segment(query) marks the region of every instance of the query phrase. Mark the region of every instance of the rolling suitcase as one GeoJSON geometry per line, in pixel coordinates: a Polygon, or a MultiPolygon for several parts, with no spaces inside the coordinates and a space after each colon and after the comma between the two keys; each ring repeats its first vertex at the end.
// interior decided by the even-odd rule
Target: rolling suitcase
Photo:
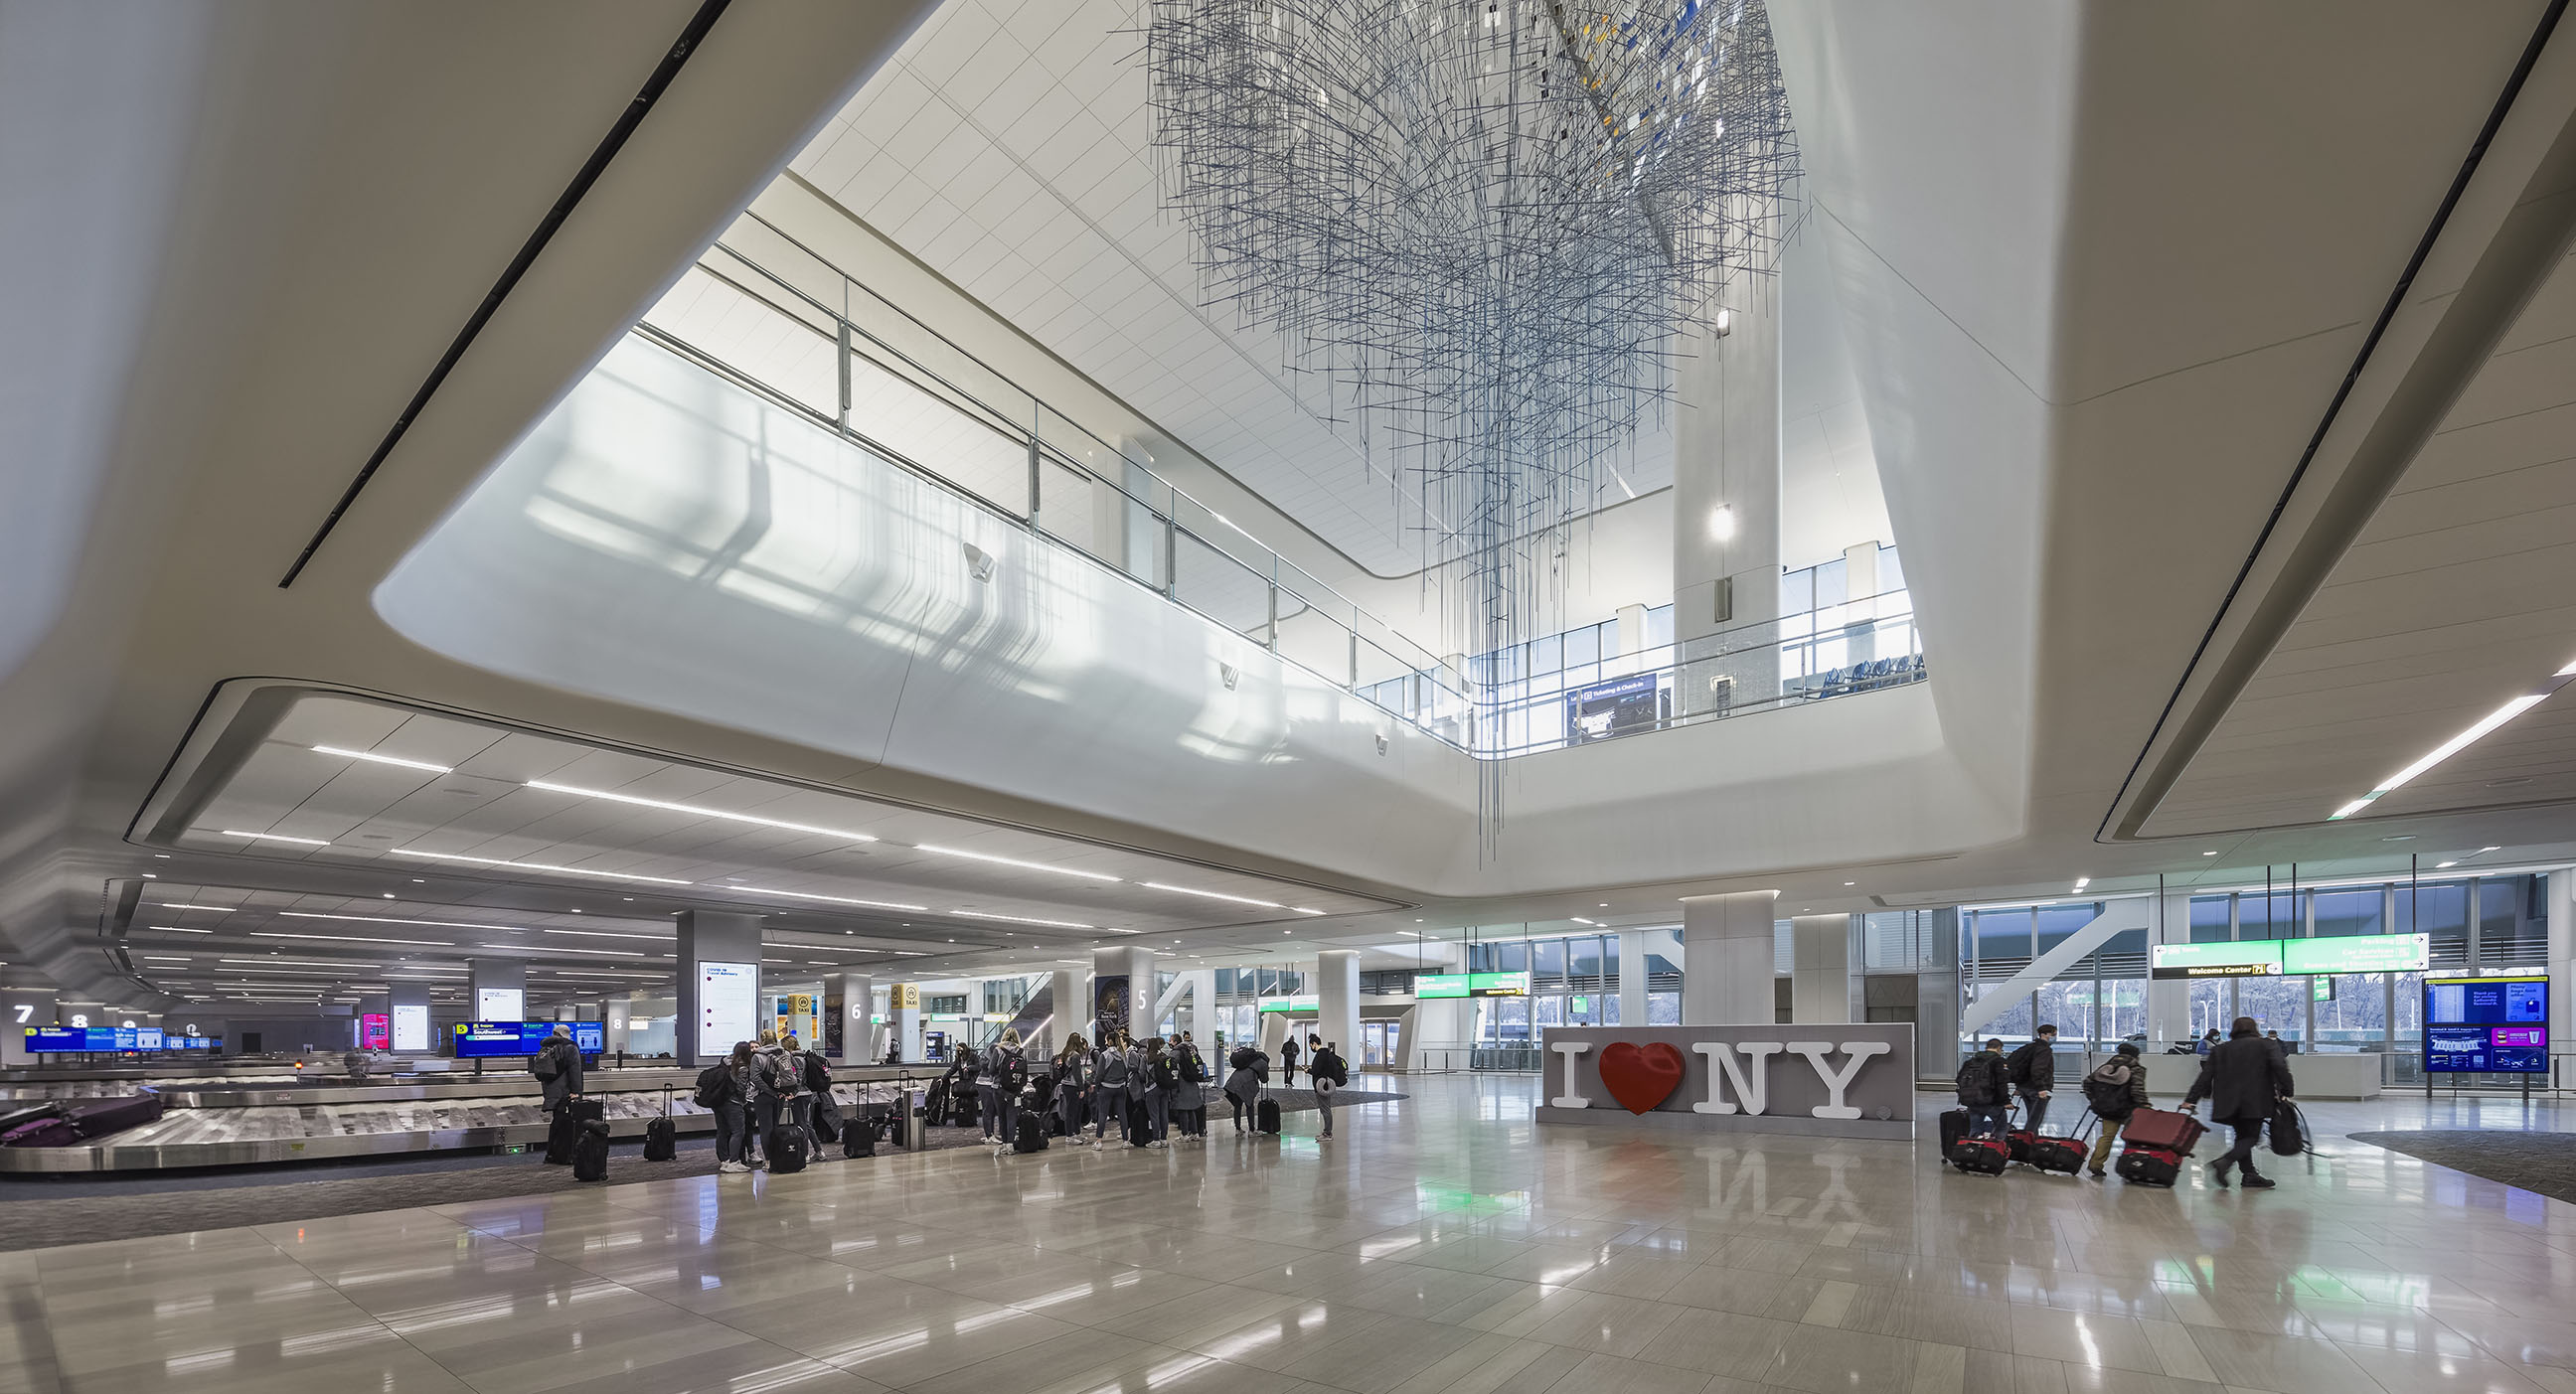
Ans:
{"type": "Polygon", "coordinates": [[[1017,1153],[1032,1153],[1046,1150],[1049,1145],[1047,1119],[1041,1114],[1024,1112],[1018,1117],[1012,1150],[1017,1153]]]}
{"type": "Polygon", "coordinates": [[[2179,1158],[2190,1156],[2198,1141],[2206,1131],[2206,1126],[2191,1114],[2140,1107],[2131,1114],[2123,1135],[2124,1144],[2129,1147],[2153,1149],[2169,1152],[2179,1158]]]}
{"type": "Polygon", "coordinates": [[[675,1126],[669,1117],[664,1116],[652,1119],[647,1124],[644,1137],[643,1160],[661,1162],[673,1161],[676,1157],[675,1126]]]}
{"type": "Polygon", "coordinates": [[[2083,1131],[2071,1136],[2025,1134],[2024,1161],[2037,1170],[2073,1176],[2084,1166],[2089,1150],[2084,1141],[2083,1131]]]}
{"type": "Polygon", "coordinates": [[[2165,1149],[2126,1143],[2114,1166],[2115,1173],[2127,1182],[2166,1187],[2174,1186],[2178,1177],[2182,1159],[2180,1155],[2165,1149]]]}
{"type": "Polygon", "coordinates": [[[772,1129],[765,1141],[768,1169],[772,1175],[794,1174],[804,1169],[809,1160],[810,1142],[805,1130],[792,1124],[783,1124],[772,1129]]]}
{"type": "Polygon", "coordinates": [[[875,1156],[877,1137],[877,1122],[863,1110],[842,1129],[841,1139],[844,1157],[854,1159],[875,1156]]]}
{"type": "Polygon", "coordinates": [[[1943,1165],[1948,1165],[1951,1153],[1966,1134],[1969,1115],[1964,1107],[1943,1112],[1938,1118],[1940,1159],[1943,1165]]]}
{"type": "Polygon", "coordinates": [[[606,1180],[610,1147],[610,1129],[605,1119],[592,1119],[578,1124],[571,1162],[573,1178],[578,1182],[600,1182],[606,1180]]]}
{"type": "Polygon", "coordinates": [[[604,1119],[604,1100],[571,1099],[559,1107],[550,1122],[544,1161],[548,1164],[569,1165],[583,1123],[604,1119]]]}
{"type": "Polygon", "coordinates": [[[1257,1132],[1276,1135],[1281,1131],[1281,1112],[1276,1101],[1265,1096],[1258,1100],[1255,1111],[1255,1126],[1257,1132]]]}
{"type": "Polygon", "coordinates": [[[1964,1137],[1949,1151],[1948,1158],[1953,1166],[1964,1172],[2000,1177],[2011,1161],[2009,1141],[2004,1137],[1990,1135],[1979,1137],[1964,1137]]]}

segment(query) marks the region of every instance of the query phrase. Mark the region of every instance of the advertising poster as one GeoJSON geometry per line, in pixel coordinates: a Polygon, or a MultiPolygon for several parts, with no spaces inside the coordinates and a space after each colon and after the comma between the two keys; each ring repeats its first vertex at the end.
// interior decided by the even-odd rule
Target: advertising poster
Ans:
{"type": "Polygon", "coordinates": [[[392,1050],[398,1052],[425,1052],[430,1049],[429,1034],[430,1029],[429,1010],[426,1004],[397,1004],[392,1007],[390,1037],[392,1050]]]}
{"type": "Polygon", "coordinates": [[[1094,1028],[1110,1031],[1129,1030],[1130,1015],[1129,980],[1127,975],[1100,974],[1094,978],[1094,1028]]]}
{"type": "Polygon", "coordinates": [[[700,962],[697,1001],[699,1019],[695,1053],[702,1057],[728,1054],[737,1042],[755,1039],[759,1028],[758,963],[704,961],[700,962]]]}
{"type": "Polygon", "coordinates": [[[360,1017],[360,1044],[363,1049],[377,1051],[388,1050],[390,1043],[390,1017],[386,1014],[368,1013],[360,1017]]]}

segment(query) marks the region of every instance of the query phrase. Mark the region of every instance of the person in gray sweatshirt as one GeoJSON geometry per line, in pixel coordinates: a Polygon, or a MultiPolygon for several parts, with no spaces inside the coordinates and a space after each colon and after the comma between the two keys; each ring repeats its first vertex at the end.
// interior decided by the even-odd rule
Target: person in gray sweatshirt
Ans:
{"type": "Polygon", "coordinates": [[[1071,1141],[1082,1143],[1096,1064],[1079,1032],[1070,1035],[1054,1063],[1055,1090],[1054,1097],[1057,1116],[1071,1141]]]}
{"type": "Polygon", "coordinates": [[[1143,1043],[1141,1097],[1145,1100],[1147,1114],[1146,1147],[1166,1148],[1171,1108],[1177,1085],[1177,1075],[1160,1037],[1150,1037],[1143,1043]]]}
{"type": "Polygon", "coordinates": [[[1233,1069],[1223,1088],[1232,1106],[1234,1127],[1238,1134],[1248,1132],[1247,1115],[1254,1115],[1268,1077],[1269,1061],[1268,1055],[1248,1045],[1238,1049],[1231,1058],[1233,1069]]]}
{"type": "Polygon", "coordinates": [[[1019,1036],[1015,1028],[1005,1030],[998,1041],[985,1050],[977,1085],[981,1122],[987,1143],[1006,1144],[1012,1141],[1016,1123],[1019,1083],[1025,1079],[1026,1070],[1019,1036]]]}
{"type": "Polygon", "coordinates": [[[1103,1143],[1111,1133],[1124,1130],[1130,1082],[1129,1061],[1120,1041],[1114,1037],[1105,1036],[1096,1053],[1092,1105],[1095,1139],[1103,1143]]]}

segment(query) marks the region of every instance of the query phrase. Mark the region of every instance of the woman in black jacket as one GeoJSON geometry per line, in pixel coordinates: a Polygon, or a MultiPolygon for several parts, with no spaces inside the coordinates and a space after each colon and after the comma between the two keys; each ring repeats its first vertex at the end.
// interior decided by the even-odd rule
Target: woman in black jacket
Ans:
{"type": "Polygon", "coordinates": [[[2234,1128],[2234,1145],[2210,1166],[2214,1186],[2226,1188],[2230,1166],[2237,1168],[2246,1188],[2272,1188],[2276,1183],[2256,1173],[2252,1161],[2263,1127],[2281,1101],[2293,1096],[2293,1081],[2282,1050],[2262,1038],[2260,1025],[2251,1017],[2237,1017],[2231,1025],[2229,1040],[2212,1048],[2182,1104],[2188,1112],[2203,1098],[2210,1099],[2212,1120],[2234,1128]]]}

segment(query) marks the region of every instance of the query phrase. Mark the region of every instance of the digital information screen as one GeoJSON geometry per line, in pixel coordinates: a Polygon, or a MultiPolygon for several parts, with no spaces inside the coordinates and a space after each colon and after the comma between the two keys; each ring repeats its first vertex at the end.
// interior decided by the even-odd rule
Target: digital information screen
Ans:
{"type": "Polygon", "coordinates": [[[520,1019],[524,1014],[524,993],[521,989],[497,988],[476,989],[476,1017],[488,1021],[504,1021],[520,1019]]]}
{"type": "Polygon", "coordinates": [[[30,1053],[110,1052],[120,1051],[159,1050],[166,1048],[164,1033],[156,1028],[27,1028],[26,1047],[30,1053]]]}
{"type": "Polygon", "coordinates": [[[391,1050],[398,1052],[426,1052],[430,1050],[430,1032],[429,1011],[426,1004],[393,1004],[391,1012],[391,1050]]]}
{"type": "Polygon", "coordinates": [[[2545,1074],[2548,1069],[2548,979],[2545,974],[2424,979],[2424,1067],[2428,1073],[2500,1073],[2545,1074]]]}
{"type": "Polygon", "coordinates": [[[698,1032],[696,1052],[699,1056],[719,1056],[729,1053],[737,1042],[756,1039],[758,1028],[758,963],[702,961],[698,965],[698,1032]]]}
{"type": "MultiPolygon", "coordinates": [[[[459,1059],[533,1056],[551,1035],[557,1022],[480,1021],[458,1024],[454,1029],[455,1055],[459,1059]]],[[[578,1051],[586,1055],[596,1055],[604,1049],[604,1024],[599,1022],[572,1022],[573,1037],[578,1051]]]]}
{"type": "Polygon", "coordinates": [[[1663,717],[1663,698],[1659,690],[1659,675],[1649,673],[1578,689],[1567,696],[1565,717],[1568,743],[1582,743],[1654,728],[1663,717]]]}
{"type": "Polygon", "coordinates": [[[1530,987],[1530,975],[1527,971],[1472,972],[1469,977],[1470,996],[1528,996],[1530,987]]]}
{"type": "Polygon", "coordinates": [[[1315,1012],[1319,1010],[1319,997],[1315,994],[1297,994],[1293,995],[1278,995],[1260,999],[1256,1009],[1258,1013],[1289,1012],[1315,1012]]]}
{"type": "Polygon", "coordinates": [[[1470,995],[1469,974],[1417,974],[1414,979],[1415,997],[1421,999],[1464,998],[1470,995]]]}

